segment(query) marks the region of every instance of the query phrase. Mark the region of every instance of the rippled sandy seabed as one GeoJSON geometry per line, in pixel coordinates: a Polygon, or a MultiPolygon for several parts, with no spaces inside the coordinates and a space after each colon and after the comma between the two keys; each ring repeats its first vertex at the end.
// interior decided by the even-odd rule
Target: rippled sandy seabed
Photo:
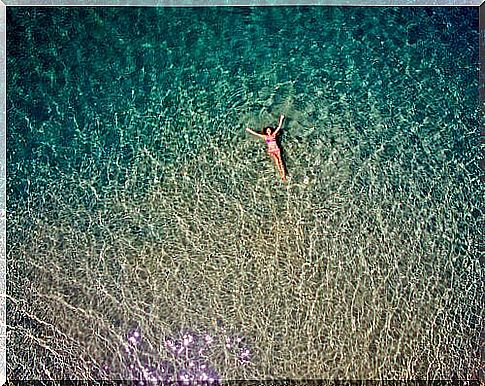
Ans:
{"type": "Polygon", "coordinates": [[[308,378],[372,379],[469,378],[478,377],[480,328],[484,321],[478,245],[480,216],[478,100],[478,8],[280,7],[248,8],[7,8],[7,36],[8,298],[8,379],[115,379],[180,381],[212,384],[224,379],[308,378]],[[246,133],[243,128],[276,124],[280,113],[286,116],[280,144],[290,181],[282,184],[262,142],[246,133]]]}

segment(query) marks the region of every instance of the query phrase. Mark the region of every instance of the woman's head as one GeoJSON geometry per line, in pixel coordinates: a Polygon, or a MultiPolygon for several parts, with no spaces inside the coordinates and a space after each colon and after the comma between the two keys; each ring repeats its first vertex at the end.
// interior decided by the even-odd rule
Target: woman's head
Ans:
{"type": "Polygon", "coordinates": [[[262,131],[263,135],[271,135],[275,130],[275,128],[270,126],[265,126],[267,127],[264,127],[262,131]]]}

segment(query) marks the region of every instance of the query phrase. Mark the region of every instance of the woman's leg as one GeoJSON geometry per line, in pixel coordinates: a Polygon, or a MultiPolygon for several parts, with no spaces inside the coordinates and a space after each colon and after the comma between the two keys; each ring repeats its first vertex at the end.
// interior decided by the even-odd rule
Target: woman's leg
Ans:
{"type": "Polygon", "coordinates": [[[279,166],[277,156],[273,154],[271,154],[271,158],[272,158],[275,164],[275,165],[278,169],[279,171],[279,166]]]}
{"type": "Polygon", "coordinates": [[[286,181],[286,178],[284,169],[280,154],[271,154],[271,158],[274,160],[276,168],[277,168],[281,178],[282,178],[283,181],[286,181]]]}
{"type": "Polygon", "coordinates": [[[281,177],[285,182],[286,178],[285,171],[281,156],[280,152],[275,158],[276,158],[278,169],[281,177]]]}

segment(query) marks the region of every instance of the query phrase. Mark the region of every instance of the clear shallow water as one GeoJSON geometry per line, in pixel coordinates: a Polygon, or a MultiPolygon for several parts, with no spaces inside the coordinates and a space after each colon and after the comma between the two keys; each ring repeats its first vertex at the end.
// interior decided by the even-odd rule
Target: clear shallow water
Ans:
{"type": "MultiPolygon", "coordinates": [[[[209,319],[220,317],[228,327],[240,326],[255,352],[250,369],[227,364],[233,360],[215,352],[212,360],[218,373],[235,377],[298,376],[375,378],[382,375],[375,368],[390,366],[384,358],[396,358],[414,369],[408,376],[424,373],[411,354],[416,347],[441,347],[448,342],[446,334],[436,342],[427,336],[428,320],[451,320],[439,312],[442,306],[463,311],[467,336],[472,336],[478,319],[477,270],[466,246],[474,245],[473,219],[478,209],[476,175],[478,57],[477,8],[390,8],[298,7],[250,8],[8,8],[7,13],[8,210],[11,216],[9,264],[11,305],[10,325],[33,329],[42,343],[49,334],[33,323],[32,314],[55,325],[54,351],[67,344],[69,354],[49,357],[67,377],[91,377],[90,366],[98,370],[136,322],[156,353],[159,334],[193,323],[201,334],[211,329],[209,319]],[[281,144],[291,183],[281,188],[262,144],[252,141],[242,129],[276,123],[281,112],[286,118],[281,144]],[[366,338],[376,336],[362,351],[362,361],[348,366],[331,358],[335,346],[348,353],[358,346],[349,332],[357,323],[366,338]],[[373,297],[378,289],[386,288],[371,316],[342,306],[373,297]],[[403,308],[403,313],[370,328],[362,320],[374,320],[380,309],[403,308]],[[386,340],[410,343],[394,349],[378,333],[400,325],[407,326],[386,340]],[[71,366],[78,351],[93,359],[82,371],[71,366]],[[427,341],[398,339],[415,330],[427,341]],[[26,279],[38,286],[38,292],[23,292],[26,279]],[[425,304],[431,315],[418,313],[412,304],[425,304]],[[280,237],[275,251],[267,245],[274,233],[280,237]],[[328,285],[329,271],[336,279],[337,290],[328,285]],[[295,338],[306,328],[309,343],[295,338]],[[455,289],[449,304],[444,301],[448,288],[455,289]],[[468,279],[463,277],[460,265],[470,267],[468,279]],[[380,362],[364,359],[377,351],[380,362]],[[291,288],[293,280],[300,280],[299,292],[291,288]],[[96,327],[104,338],[92,338],[96,327]],[[61,317],[44,315],[44,308],[61,317]],[[409,323],[407,312],[418,315],[409,323]],[[84,311],[72,312],[69,303],[84,311]],[[286,359],[275,365],[273,357],[286,359]],[[353,281],[361,276],[361,288],[353,281]],[[293,350],[299,359],[287,357],[293,350]],[[320,285],[326,279],[324,296],[320,285]],[[418,290],[408,290],[412,281],[418,290]]],[[[28,368],[29,355],[15,354],[10,369],[12,377],[42,377],[42,370],[28,368]]],[[[131,358],[114,359],[112,378],[126,375],[131,358]]],[[[13,352],[26,332],[16,327],[11,330],[13,352]]],[[[435,374],[449,374],[451,365],[444,360],[435,374]]],[[[456,359],[470,348],[454,344],[456,359]]],[[[404,377],[404,370],[388,371],[384,377],[404,377]]]]}

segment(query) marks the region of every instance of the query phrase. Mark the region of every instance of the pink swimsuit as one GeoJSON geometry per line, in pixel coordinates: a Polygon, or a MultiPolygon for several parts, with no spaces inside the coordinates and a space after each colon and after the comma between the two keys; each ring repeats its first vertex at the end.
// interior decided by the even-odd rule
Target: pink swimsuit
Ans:
{"type": "Polygon", "coordinates": [[[277,140],[273,137],[266,136],[266,138],[265,140],[268,146],[268,154],[272,155],[276,155],[275,156],[280,154],[280,150],[277,145],[276,141],[277,140]]]}

